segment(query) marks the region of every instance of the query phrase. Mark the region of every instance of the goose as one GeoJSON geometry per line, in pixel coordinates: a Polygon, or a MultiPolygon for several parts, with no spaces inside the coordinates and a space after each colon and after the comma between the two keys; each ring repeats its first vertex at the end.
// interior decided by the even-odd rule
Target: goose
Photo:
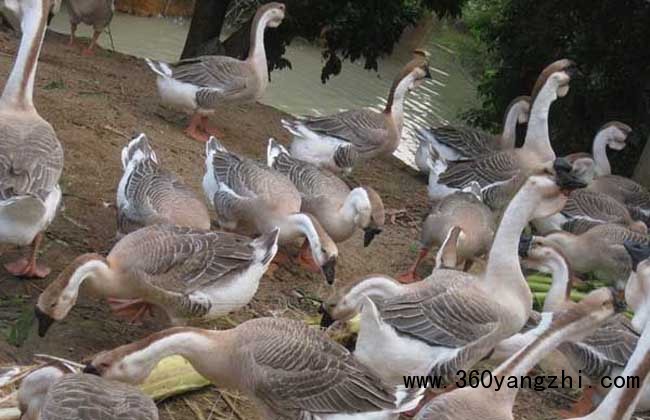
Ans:
{"type": "Polygon", "coordinates": [[[82,52],[83,55],[94,55],[93,50],[101,33],[107,28],[112,20],[115,10],[114,0],[66,0],[68,8],[70,20],[70,35],[69,46],[74,47],[76,40],[76,31],[80,22],[93,27],[94,31],[89,45],[82,52]]]}
{"type": "MultiPolygon", "coordinates": [[[[454,225],[460,229],[457,248],[458,264],[470,263],[475,259],[487,253],[490,249],[496,228],[496,220],[489,208],[481,200],[479,191],[470,192],[470,190],[458,192],[449,195],[434,205],[423,224],[419,242],[420,246],[420,251],[414,264],[408,271],[399,277],[400,282],[410,282],[418,279],[416,271],[419,265],[433,246],[438,246],[443,243],[454,225]]],[[[473,187],[478,187],[478,184],[474,183],[473,187]]]]}
{"type": "Polygon", "coordinates": [[[400,142],[403,125],[403,104],[407,92],[417,87],[427,79],[431,79],[427,55],[423,51],[415,50],[413,59],[399,72],[392,84],[384,110],[380,112],[367,108],[347,111],[328,116],[316,117],[303,117],[294,121],[282,120],[283,126],[294,136],[290,148],[291,155],[296,158],[328,169],[334,172],[349,171],[360,162],[382,156],[390,156],[397,148],[400,142]]]}
{"type": "Polygon", "coordinates": [[[0,242],[21,246],[31,245],[30,256],[5,265],[6,270],[16,276],[45,278],[50,272],[49,268],[36,262],[37,252],[43,238],[43,233],[55,217],[62,195],[59,182],[63,167],[63,149],[51,125],[39,115],[33,104],[34,83],[37,64],[44,35],[47,15],[51,5],[48,0],[5,0],[5,4],[21,21],[22,37],[15,62],[0,98],[0,195],[0,242]]]}
{"type": "Polygon", "coordinates": [[[208,115],[215,112],[218,107],[223,105],[253,103],[262,97],[267,87],[269,79],[264,41],[264,34],[267,27],[276,28],[281,24],[285,16],[285,5],[276,1],[260,5],[252,21],[248,56],[244,61],[226,56],[203,56],[185,59],[172,64],[146,59],[147,64],[157,76],[157,88],[163,104],[194,113],[185,131],[186,135],[198,141],[205,142],[211,135],[222,136],[218,129],[209,125],[208,115]]]}
{"type": "Polygon", "coordinates": [[[617,375],[624,378],[634,377],[638,379],[637,386],[613,387],[604,399],[593,412],[585,416],[573,420],[629,420],[635,411],[642,412],[650,410],[650,388],[648,384],[648,377],[650,373],[650,325],[647,321],[650,317],[648,301],[648,290],[650,290],[650,261],[646,258],[650,257],[650,247],[627,242],[625,245],[632,259],[635,273],[631,277],[625,292],[626,300],[635,312],[633,323],[637,320],[637,330],[640,334],[638,343],[622,372],[617,375]]]}
{"type": "Polygon", "coordinates": [[[626,146],[626,141],[632,130],[628,125],[618,121],[611,121],[601,127],[597,133],[593,140],[591,156],[587,153],[571,153],[565,157],[571,162],[577,159],[585,157],[591,157],[595,162],[595,176],[611,175],[611,166],[607,154],[607,148],[618,151],[623,150],[626,146]]]}
{"type": "Polygon", "coordinates": [[[95,375],[70,373],[67,369],[56,366],[46,366],[32,372],[22,380],[18,393],[18,398],[21,415],[21,420],[120,420],[124,419],[137,420],[158,420],[158,410],[152,399],[144,394],[137,388],[131,385],[102,378],[95,375]]]}
{"type": "Polygon", "coordinates": [[[571,192],[567,203],[561,212],[549,218],[534,224],[543,235],[552,231],[563,230],[578,234],[583,233],[592,227],[601,224],[619,224],[633,231],[646,234],[648,229],[645,223],[639,220],[634,220],[625,206],[606,194],[584,189],[579,189],[571,192]]]}
{"type": "Polygon", "coordinates": [[[435,128],[421,128],[416,130],[416,134],[419,144],[415,156],[415,164],[422,173],[429,173],[429,165],[427,161],[429,154],[429,144],[435,149],[437,155],[448,161],[471,158],[496,151],[513,149],[515,145],[517,125],[527,123],[529,115],[531,102],[530,96],[518,96],[508,105],[505,114],[502,133],[497,136],[475,128],[447,125],[435,128]]]}
{"type": "Polygon", "coordinates": [[[443,394],[432,400],[417,413],[415,420],[428,420],[437,419],[444,420],[482,418],[510,420],[514,419],[512,411],[523,377],[544,357],[560,344],[566,341],[578,340],[590,333],[615,313],[625,307],[608,288],[601,288],[593,291],[574,307],[553,313],[543,314],[542,321],[538,327],[528,333],[532,338],[528,344],[499,366],[490,376],[489,386],[466,387],[443,394]],[[514,381],[519,386],[507,386],[514,381]]]}
{"type": "Polygon", "coordinates": [[[586,186],[588,190],[601,193],[606,194],[626,206],[632,217],[635,219],[644,221],[646,224],[650,223],[650,191],[636,182],[628,178],[618,175],[604,175],[596,178],[586,186]]]}
{"type": "Polygon", "coordinates": [[[159,223],[165,223],[205,230],[210,230],[210,220],[206,204],[177,175],[161,167],[155,152],[145,134],[141,133],[130,141],[122,150],[121,158],[124,172],[117,189],[117,214],[118,238],[142,227],[159,223]]]}
{"type": "Polygon", "coordinates": [[[346,241],[359,229],[364,230],[364,246],[368,246],[377,234],[381,233],[385,220],[385,213],[382,199],[375,190],[367,186],[350,189],[347,184],[329,170],[320,168],[313,164],[293,158],[285,148],[271,138],[268,147],[267,160],[268,166],[288,177],[301,194],[302,203],[301,210],[313,215],[320,223],[331,238],[337,243],[346,241]]]}
{"type": "Polygon", "coordinates": [[[322,306],[323,317],[321,325],[327,326],[335,320],[346,321],[361,311],[361,323],[355,354],[363,363],[373,369],[389,383],[403,383],[403,376],[431,374],[448,381],[453,380],[459,370],[469,368],[489,354],[500,341],[520,331],[528,319],[532,309],[532,294],[521,272],[517,251],[519,238],[530,218],[543,214],[552,214],[562,207],[566,199],[552,178],[540,176],[529,178],[512,200],[495,235],[484,275],[478,276],[455,270],[437,269],[421,282],[402,284],[386,275],[372,275],[348,286],[338,287],[322,306]]]}
{"type": "Polygon", "coordinates": [[[220,387],[238,390],[252,399],[265,419],[288,419],[351,420],[356,419],[381,420],[396,419],[401,412],[418,403],[423,391],[386,385],[342,346],[328,338],[325,334],[299,321],[279,318],[256,318],[242,323],[235,328],[220,331],[178,327],[162,331],[136,342],[96,355],[84,370],[106,378],[134,384],[143,382],[158,362],[164,357],[175,354],[185,357],[200,374],[220,387]]]}
{"type": "Polygon", "coordinates": [[[82,284],[93,293],[106,299],[116,313],[134,320],[139,318],[153,306],[161,308],[175,325],[184,324],[190,319],[198,318],[211,319],[243,307],[251,300],[258,288],[260,280],[277,250],[278,231],[274,230],[256,239],[252,239],[231,233],[206,231],[163,224],[144,227],[123,237],[112,249],[107,257],[94,253],[84,254],[74,259],[39,296],[35,309],[39,325],[39,335],[44,336],[53,322],[64,319],[77,301],[82,284]]]}
{"type": "Polygon", "coordinates": [[[570,80],[577,74],[576,66],[572,61],[564,59],[554,62],[545,68],[539,77],[533,90],[533,99],[528,126],[524,143],[522,147],[510,150],[505,150],[483,155],[470,159],[446,162],[442,159],[438,159],[434,168],[429,174],[429,194],[431,198],[438,200],[452,192],[464,188],[470,181],[476,181],[484,188],[507,181],[519,174],[526,176],[537,171],[546,163],[555,159],[555,154],[552,148],[548,132],[548,115],[551,104],[559,97],[563,97],[568,93],[570,80]]]}
{"type": "MultiPolygon", "coordinates": [[[[602,400],[608,390],[600,386],[604,377],[620,374],[631,356],[637,344],[639,336],[633,328],[631,323],[625,315],[617,314],[605,322],[589,335],[582,340],[565,343],[559,346],[560,351],[574,372],[579,372],[590,381],[590,385],[583,389],[582,400],[575,404],[571,412],[591,411],[595,402],[602,400]]],[[[520,255],[525,258],[524,263],[526,267],[552,275],[552,284],[545,299],[543,307],[543,312],[554,312],[572,307],[576,304],[569,299],[572,286],[569,267],[564,257],[554,248],[542,245],[536,239],[525,241],[523,236],[521,240],[528,243],[520,247],[520,255]]]]}
{"type": "Polygon", "coordinates": [[[227,230],[248,229],[258,233],[268,232],[276,227],[280,228],[280,243],[285,244],[302,237],[306,238],[300,253],[299,262],[317,271],[321,271],[327,282],[331,284],[334,280],[338,248],[316,217],[308,213],[301,213],[301,195],[289,178],[279,172],[253,160],[240,157],[229,151],[213,136],[206,145],[206,172],[203,179],[203,189],[208,200],[214,207],[218,215],[218,223],[227,230]]]}
{"type": "Polygon", "coordinates": [[[607,282],[621,290],[625,287],[625,283],[630,275],[631,265],[630,259],[623,247],[624,240],[628,240],[642,244],[648,244],[650,239],[647,235],[635,232],[617,224],[604,224],[595,226],[580,234],[575,234],[563,231],[554,232],[542,237],[536,236],[535,240],[543,245],[555,248],[565,257],[570,267],[577,272],[585,274],[592,273],[598,278],[607,282]]]}

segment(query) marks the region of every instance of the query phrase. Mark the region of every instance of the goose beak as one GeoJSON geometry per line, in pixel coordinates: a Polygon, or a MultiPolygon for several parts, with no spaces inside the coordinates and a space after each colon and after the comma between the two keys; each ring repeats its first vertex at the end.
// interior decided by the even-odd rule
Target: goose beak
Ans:
{"type": "Polygon", "coordinates": [[[101,376],[101,374],[97,369],[92,363],[88,363],[84,368],[82,371],[84,373],[99,376],[101,376]]]}
{"type": "Polygon", "coordinates": [[[332,325],[335,321],[326,310],[323,304],[322,303],[319,309],[319,313],[322,315],[321,319],[320,326],[324,328],[327,328],[332,325]]]}
{"type": "Polygon", "coordinates": [[[35,308],[35,315],[38,322],[38,333],[39,337],[44,337],[51,326],[55,321],[54,319],[44,312],[37,306],[35,308]]]}
{"type": "Polygon", "coordinates": [[[625,294],[624,290],[619,290],[614,288],[610,288],[613,298],[613,304],[615,312],[618,313],[624,312],[627,308],[627,304],[625,298],[625,294]]]}
{"type": "Polygon", "coordinates": [[[518,248],[518,253],[521,258],[527,258],[530,250],[532,246],[532,242],[533,238],[531,235],[521,235],[518,248]]]}
{"type": "Polygon", "coordinates": [[[425,74],[424,78],[427,79],[432,79],[432,75],[429,66],[426,66],[425,69],[425,74]]]}
{"type": "Polygon", "coordinates": [[[333,284],[335,277],[336,257],[331,257],[326,263],[321,266],[322,271],[328,284],[333,284]]]}
{"type": "Polygon", "coordinates": [[[368,247],[376,236],[382,232],[382,229],[375,228],[371,227],[368,227],[364,229],[364,247],[368,247]]]}
{"type": "Polygon", "coordinates": [[[640,244],[627,240],[623,244],[630,257],[632,261],[632,267],[633,271],[637,271],[638,264],[647,259],[650,258],[650,246],[640,244]]]}
{"type": "Polygon", "coordinates": [[[564,158],[556,158],[553,165],[556,175],[556,184],[565,192],[569,192],[573,190],[586,187],[588,185],[578,177],[572,173],[573,168],[570,162],[564,158]]]}

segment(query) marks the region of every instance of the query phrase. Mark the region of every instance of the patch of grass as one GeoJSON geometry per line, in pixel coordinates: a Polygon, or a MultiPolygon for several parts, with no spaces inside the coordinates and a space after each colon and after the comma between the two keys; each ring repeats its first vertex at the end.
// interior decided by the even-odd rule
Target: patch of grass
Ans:
{"type": "Polygon", "coordinates": [[[59,80],[53,80],[46,84],[43,88],[45,90],[50,90],[63,89],[65,88],[65,84],[63,80],[61,79],[57,79],[59,80]]]}
{"type": "Polygon", "coordinates": [[[5,334],[8,343],[14,346],[19,347],[23,344],[28,337],[35,317],[32,305],[23,303],[20,313],[18,317],[5,334]]]}

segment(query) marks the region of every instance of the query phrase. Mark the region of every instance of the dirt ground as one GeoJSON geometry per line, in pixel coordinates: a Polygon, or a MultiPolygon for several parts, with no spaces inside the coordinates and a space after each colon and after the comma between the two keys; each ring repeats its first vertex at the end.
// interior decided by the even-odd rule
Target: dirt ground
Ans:
{"type": "MultiPolygon", "coordinates": [[[[53,326],[46,339],[40,339],[31,323],[34,303],[40,291],[77,255],[88,252],[107,254],[115,240],[115,190],[121,174],[120,151],[132,134],[144,131],[149,136],[162,163],[179,174],[199,192],[204,169],[204,146],[185,137],[182,132],[188,117],[160,107],[157,96],[154,77],[142,60],[102,50],[93,58],[82,57],[78,51],[66,48],[64,36],[48,32],[37,72],[35,104],[41,115],[53,125],[65,149],[65,168],[61,182],[64,193],[64,207],[48,231],[40,259],[54,269],[48,279],[36,281],[15,279],[0,268],[0,361],[30,363],[33,353],[43,353],[81,360],[97,352],[138,339],[167,326],[158,316],[139,326],[129,325],[112,317],[103,302],[83,296],[65,320],[53,326]]],[[[371,185],[380,193],[390,215],[384,231],[368,249],[362,247],[362,232],[341,246],[337,277],[343,281],[374,272],[395,275],[405,270],[414,258],[418,226],[427,209],[425,179],[396,159],[367,165],[352,175],[355,182],[371,185]]],[[[299,318],[316,315],[318,298],[327,295],[328,287],[322,279],[295,266],[285,266],[263,279],[256,297],[246,309],[231,315],[228,321],[236,323],[256,316],[281,316],[299,318]]],[[[262,159],[268,137],[272,136],[286,144],[289,136],[280,126],[281,111],[258,104],[250,107],[224,109],[212,119],[224,132],[223,142],[231,151],[262,159]]],[[[231,393],[228,405],[215,387],[159,403],[162,420],[227,418],[256,419],[255,411],[249,402],[231,393]]],[[[518,399],[516,418],[521,419],[559,418],[557,410],[568,407],[576,393],[522,390],[518,399]]],[[[12,35],[0,32],[0,74],[9,74],[17,42],[12,35]]],[[[3,249],[0,263],[8,262],[25,250],[3,249]]],[[[229,323],[221,321],[214,324],[224,327],[229,323]]]]}

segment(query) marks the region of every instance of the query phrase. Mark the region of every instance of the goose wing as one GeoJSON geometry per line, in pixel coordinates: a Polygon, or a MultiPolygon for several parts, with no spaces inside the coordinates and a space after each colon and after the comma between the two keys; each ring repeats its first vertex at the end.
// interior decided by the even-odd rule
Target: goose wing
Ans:
{"type": "Polygon", "coordinates": [[[329,171],[319,168],[313,164],[296,159],[288,154],[284,153],[277,156],[273,162],[273,169],[281,173],[290,179],[304,198],[312,198],[325,196],[325,198],[343,194],[343,198],[350,191],[346,184],[339,178],[329,171]]]}
{"type": "Polygon", "coordinates": [[[257,327],[253,338],[245,340],[240,351],[248,356],[249,372],[255,372],[255,395],[283,418],[313,418],[308,414],[349,413],[361,413],[395,408],[396,400],[393,394],[394,390],[384,384],[341,345],[331,340],[321,332],[310,328],[303,323],[291,320],[267,318],[256,320],[257,327]]]}
{"type": "Polygon", "coordinates": [[[246,90],[250,83],[248,70],[241,60],[225,56],[201,56],[180,61],[169,65],[172,71],[172,77],[176,80],[194,85],[201,88],[207,88],[216,91],[222,96],[228,96],[236,94],[246,90]]]}
{"type": "Polygon", "coordinates": [[[508,151],[503,151],[487,155],[483,155],[473,159],[454,161],[448,162],[448,168],[439,176],[439,182],[449,187],[456,188],[462,188],[473,181],[478,182],[482,188],[501,182],[510,180],[519,174],[520,170],[517,165],[515,157],[508,151]]]}
{"type": "Polygon", "coordinates": [[[154,225],[139,230],[127,236],[119,242],[109,256],[109,261],[113,256],[127,270],[138,274],[153,286],[169,292],[176,292],[186,294],[211,285],[229,275],[244,270],[258,259],[253,239],[240,235],[222,232],[209,232],[171,225],[154,225]]]}
{"type": "Polygon", "coordinates": [[[608,223],[620,223],[624,224],[630,217],[629,213],[625,207],[613,198],[601,193],[580,189],[572,192],[569,197],[562,211],[563,215],[573,218],[583,218],[608,223]]]}
{"type": "Polygon", "coordinates": [[[383,144],[383,140],[387,134],[386,120],[382,114],[369,109],[364,109],[360,110],[352,110],[343,112],[329,116],[319,117],[306,117],[301,120],[301,123],[310,130],[323,135],[335,137],[351,144],[361,153],[367,153],[372,152],[380,148],[383,144]]]}
{"type": "Polygon", "coordinates": [[[50,388],[43,404],[39,419],[44,420],[67,420],[71,419],[84,420],[108,419],[115,420],[121,419],[144,420],[158,420],[158,410],[152,399],[144,394],[137,388],[127,384],[104,379],[98,376],[83,374],[71,374],[65,376],[50,388]]]}
{"type": "Polygon", "coordinates": [[[615,191],[615,196],[620,196],[626,205],[632,207],[638,207],[646,209],[650,209],[650,192],[645,188],[636,182],[628,178],[617,175],[606,175],[597,178],[594,182],[594,188],[598,189],[603,188],[602,192],[609,193],[607,192],[615,191]]]}
{"type": "Polygon", "coordinates": [[[442,127],[432,128],[431,130],[437,141],[442,144],[455,150],[464,158],[473,158],[481,155],[493,153],[498,150],[497,147],[496,136],[474,128],[459,126],[461,127],[451,126],[440,126],[442,127]]]}

